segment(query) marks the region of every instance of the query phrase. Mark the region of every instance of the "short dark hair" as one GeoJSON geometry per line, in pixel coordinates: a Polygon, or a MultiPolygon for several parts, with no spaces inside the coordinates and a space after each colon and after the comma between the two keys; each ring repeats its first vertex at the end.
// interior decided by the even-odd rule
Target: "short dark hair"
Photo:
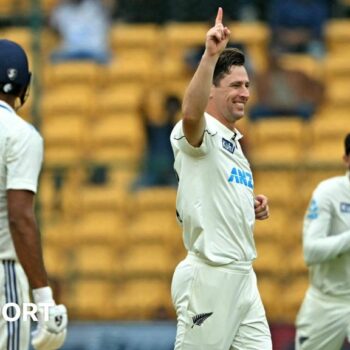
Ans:
{"type": "Polygon", "coordinates": [[[245,56],[243,52],[237,48],[226,48],[220,55],[215,67],[213,77],[213,85],[218,86],[222,78],[227,74],[228,74],[232,66],[243,66],[245,62],[245,56]]]}
{"type": "Polygon", "coordinates": [[[346,155],[350,155],[350,134],[349,132],[345,138],[344,142],[345,148],[345,153],[346,155]]]}

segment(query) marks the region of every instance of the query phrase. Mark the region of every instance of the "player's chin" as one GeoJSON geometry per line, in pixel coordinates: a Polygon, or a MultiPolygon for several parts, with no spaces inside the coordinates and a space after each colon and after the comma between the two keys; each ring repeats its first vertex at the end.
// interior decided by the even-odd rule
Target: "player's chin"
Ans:
{"type": "Polygon", "coordinates": [[[243,118],[244,116],[244,110],[240,111],[235,111],[234,115],[236,120],[239,120],[243,118]]]}

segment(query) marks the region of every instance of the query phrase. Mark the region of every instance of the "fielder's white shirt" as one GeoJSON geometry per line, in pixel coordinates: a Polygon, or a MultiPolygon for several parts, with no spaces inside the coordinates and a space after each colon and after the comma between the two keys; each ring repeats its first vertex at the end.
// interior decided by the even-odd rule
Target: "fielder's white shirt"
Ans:
{"type": "Polygon", "coordinates": [[[191,252],[215,265],[227,264],[236,261],[250,261],[256,258],[256,252],[253,235],[253,229],[255,221],[253,185],[252,173],[248,162],[242,151],[239,140],[242,136],[237,130],[233,132],[206,112],[205,116],[206,126],[203,141],[200,147],[194,147],[189,144],[184,135],[181,120],[174,128],[171,135],[171,142],[175,158],[174,167],[179,179],[179,184],[176,203],[178,219],[183,227],[183,238],[186,249],[191,252]]]}
{"type": "Polygon", "coordinates": [[[350,297],[350,183],[349,172],[344,176],[334,177],[321,182],[315,190],[312,197],[309,207],[304,219],[303,242],[305,259],[309,267],[310,273],[311,285],[315,287],[324,293],[331,295],[337,296],[341,295],[350,297]]]}
{"type": "Polygon", "coordinates": [[[38,180],[43,158],[43,141],[41,137],[34,127],[19,117],[9,105],[0,100],[0,259],[16,259],[16,255],[9,228],[6,191],[10,189],[24,190],[28,190],[35,193],[37,189],[38,180]]]}

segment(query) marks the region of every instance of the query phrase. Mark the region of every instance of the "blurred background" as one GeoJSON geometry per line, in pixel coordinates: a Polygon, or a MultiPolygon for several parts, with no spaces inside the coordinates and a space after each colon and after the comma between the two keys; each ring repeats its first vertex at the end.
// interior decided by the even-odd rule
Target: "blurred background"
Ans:
{"type": "Polygon", "coordinates": [[[346,0],[222,0],[0,0],[0,36],[20,43],[29,54],[34,79],[29,100],[19,113],[40,130],[45,140],[45,160],[38,200],[38,209],[46,262],[57,300],[67,305],[71,322],[65,350],[149,350],[172,350],[175,334],[175,315],[170,298],[171,277],[176,264],[185,256],[180,229],[175,218],[176,181],[172,169],[172,155],[168,139],[172,126],[179,119],[182,96],[201,56],[206,32],[212,24],[218,6],[224,7],[225,23],[231,30],[231,46],[239,46],[247,55],[247,65],[252,83],[251,97],[246,116],[237,126],[244,135],[243,146],[254,172],[256,193],[264,193],[270,198],[271,216],[267,222],[256,222],[255,236],[259,257],[254,264],[272,332],[275,350],[293,350],[294,320],[308,284],[307,270],[303,261],[301,244],[302,222],[312,191],[320,180],[345,172],[342,161],[344,135],[349,132],[350,90],[350,1],[346,0]]]}

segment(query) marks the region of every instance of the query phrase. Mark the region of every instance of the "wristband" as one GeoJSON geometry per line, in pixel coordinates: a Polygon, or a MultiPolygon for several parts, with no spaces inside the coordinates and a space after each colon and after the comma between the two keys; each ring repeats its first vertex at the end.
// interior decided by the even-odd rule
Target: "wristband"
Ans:
{"type": "Polygon", "coordinates": [[[53,297],[53,294],[52,289],[48,286],[44,287],[35,289],[32,290],[34,302],[37,304],[42,303],[50,303],[55,304],[53,297]]]}

